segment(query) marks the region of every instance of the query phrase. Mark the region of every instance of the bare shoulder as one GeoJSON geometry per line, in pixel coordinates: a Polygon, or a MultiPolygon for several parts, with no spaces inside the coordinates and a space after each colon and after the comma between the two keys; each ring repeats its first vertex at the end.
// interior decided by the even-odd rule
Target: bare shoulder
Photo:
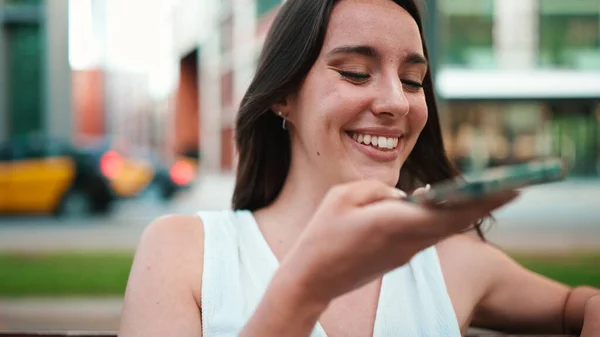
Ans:
{"type": "Polygon", "coordinates": [[[141,243],[148,241],[159,240],[164,243],[169,244],[196,244],[194,245],[203,244],[204,231],[202,222],[199,216],[191,215],[167,215],[158,218],[151,222],[145,229],[143,233],[141,243]]]}
{"type": "Polygon", "coordinates": [[[145,229],[142,235],[137,249],[134,263],[138,269],[159,274],[157,277],[161,279],[172,279],[179,280],[184,284],[190,285],[195,299],[200,303],[200,298],[204,249],[204,233],[203,224],[199,216],[187,215],[167,215],[152,221],[145,229]]]}
{"type": "Polygon", "coordinates": [[[202,222],[198,216],[170,215],[156,219],[146,227],[139,242],[128,280],[124,298],[119,336],[197,336],[201,335],[201,286],[203,263],[203,246],[204,238],[202,222]]]}

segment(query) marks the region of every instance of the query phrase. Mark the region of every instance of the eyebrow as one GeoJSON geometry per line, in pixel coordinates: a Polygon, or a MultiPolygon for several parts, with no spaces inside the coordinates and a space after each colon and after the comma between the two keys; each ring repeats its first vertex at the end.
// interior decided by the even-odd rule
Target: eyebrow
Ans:
{"type": "Polygon", "coordinates": [[[423,64],[429,67],[429,63],[427,59],[422,55],[418,53],[410,53],[405,57],[404,61],[405,63],[414,64],[423,64]]]}
{"type": "MultiPolygon", "coordinates": [[[[378,51],[374,48],[370,46],[362,45],[352,46],[354,45],[347,45],[335,48],[326,54],[327,58],[338,54],[356,54],[364,56],[371,58],[375,58],[379,57],[378,51]]],[[[418,53],[409,53],[404,59],[404,63],[415,64],[422,64],[428,66],[429,64],[428,60],[422,55],[418,53]]]]}
{"type": "Polygon", "coordinates": [[[347,46],[341,46],[334,49],[327,53],[327,57],[339,54],[356,54],[374,58],[378,57],[378,53],[373,47],[361,45],[355,46],[345,45],[347,46]]]}

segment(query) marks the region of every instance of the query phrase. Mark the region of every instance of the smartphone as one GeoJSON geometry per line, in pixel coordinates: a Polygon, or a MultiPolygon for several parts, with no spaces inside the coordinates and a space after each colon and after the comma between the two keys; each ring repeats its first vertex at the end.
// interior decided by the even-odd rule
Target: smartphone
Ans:
{"type": "Polygon", "coordinates": [[[458,178],[432,185],[429,191],[422,194],[409,196],[408,200],[415,203],[431,205],[453,205],[475,200],[499,192],[518,189],[529,186],[559,181],[565,179],[567,175],[566,165],[563,160],[556,158],[551,158],[544,160],[527,162],[522,164],[503,166],[488,169],[474,175],[467,175],[463,178],[458,178]]]}

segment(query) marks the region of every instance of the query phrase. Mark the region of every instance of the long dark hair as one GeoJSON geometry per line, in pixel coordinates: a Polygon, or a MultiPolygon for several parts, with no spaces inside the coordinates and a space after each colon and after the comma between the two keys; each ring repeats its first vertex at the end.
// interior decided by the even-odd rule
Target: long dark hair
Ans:
{"type": "MultiPolygon", "coordinates": [[[[236,122],[236,141],[239,154],[236,182],[232,203],[233,209],[245,209],[253,211],[267,206],[272,203],[281,191],[288,174],[291,160],[291,151],[289,134],[281,128],[281,120],[271,109],[272,105],[298,89],[320,54],[333,6],[339,0],[288,0],[281,7],[269,31],[258,62],[256,73],[241,103],[236,122]]],[[[428,70],[424,82],[425,97],[428,109],[428,120],[422,132],[401,171],[398,187],[406,191],[411,191],[420,184],[432,184],[461,175],[448,158],[444,147],[431,73],[428,70]]],[[[422,38],[425,57],[429,58],[418,5],[412,0],[391,0],[406,10],[417,23],[422,38]]],[[[483,239],[480,222],[474,225],[479,235],[483,239]]]]}

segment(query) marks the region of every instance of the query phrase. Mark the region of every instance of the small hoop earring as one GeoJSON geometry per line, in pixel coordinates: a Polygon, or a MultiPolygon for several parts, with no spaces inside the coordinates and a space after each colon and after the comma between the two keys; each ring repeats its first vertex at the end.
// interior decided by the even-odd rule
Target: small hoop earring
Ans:
{"type": "Polygon", "coordinates": [[[282,128],[283,130],[287,130],[287,121],[285,117],[284,117],[282,112],[278,112],[278,114],[282,119],[282,128]]]}

